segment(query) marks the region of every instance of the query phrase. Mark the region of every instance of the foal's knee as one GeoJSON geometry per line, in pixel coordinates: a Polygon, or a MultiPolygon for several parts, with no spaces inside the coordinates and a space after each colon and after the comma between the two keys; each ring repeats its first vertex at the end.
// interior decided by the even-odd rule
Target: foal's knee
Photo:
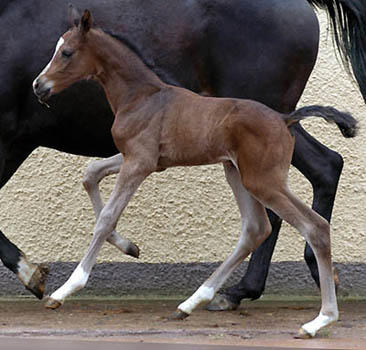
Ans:
{"type": "Polygon", "coordinates": [[[261,244],[268,238],[272,231],[272,226],[269,221],[268,219],[266,223],[261,225],[259,229],[258,234],[257,246],[255,249],[261,244]]]}
{"type": "Polygon", "coordinates": [[[116,227],[117,221],[114,214],[113,215],[105,206],[101,212],[96,224],[94,235],[100,239],[104,241],[116,227]]]}
{"type": "Polygon", "coordinates": [[[97,161],[88,165],[84,173],[84,175],[82,181],[83,186],[87,192],[90,190],[99,183],[100,179],[100,168],[97,161]]]}
{"type": "Polygon", "coordinates": [[[250,250],[253,251],[271,234],[272,228],[268,218],[266,217],[267,218],[261,221],[252,220],[248,220],[248,222],[245,221],[243,224],[243,232],[246,235],[247,243],[249,240],[250,244],[250,250]]]}

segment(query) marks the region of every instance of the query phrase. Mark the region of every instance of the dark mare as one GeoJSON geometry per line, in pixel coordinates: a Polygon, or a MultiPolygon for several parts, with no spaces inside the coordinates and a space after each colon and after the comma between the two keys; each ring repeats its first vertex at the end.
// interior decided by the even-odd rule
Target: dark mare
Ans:
{"type": "MultiPolygon", "coordinates": [[[[365,28],[365,5],[359,1],[293,0],[161,0],[111,0],[107,2],[96,0],[74,0],[75,7],[91,9],[96,15],[96,21],[101,27],[110,29],[116,34],[123,33],[140,51],[155,71],[166,81],[206,95],[248,98],[257,100],[281,112],[294,111],[315,62],[318,48],[319,34],[318,22],[311,4],[327,9],[337,32],[336,41],[350,63],[362,92],[365,97],[365,65],[363,41],[365,28]]],[[[117,154],[110,132],[113,115],[99,87],[90,83],[82,83],[51,99],[52,108],[48,109],[38,103],[32,92],[32,81],[48,61],[59,35],[69,27],[65,18],[66,8],[64,0],[2,0],[0,6],[0,78],[0,186],[4,185],[33,150],[40,146],[80,155],[106,157],[117,154]],[[85,90],[85,84],[93,86],[85,90]]],[[[293,129],[297,141],[292,163],[312,184],[314,191],[313,208],[329,221],[343,164],[342,157],[319,143],[297,124],[293,129]]],[[[226,298],[235,306],[243,298],[258,298],[263,292],[272,254],[282,222],[271,212],[272,234],[253,254],[246,274],[239,284],[225,291],[226,298]]],[[[13,271],[34,294],[42,298],[46,268],[28,262],[25,255],[1,233],[0,238],[0,257],[6,267],[13,271]]],[[[318,271],[313,253],[306,245],[305,258],[315,281],[319,285],[318,271]]]]}

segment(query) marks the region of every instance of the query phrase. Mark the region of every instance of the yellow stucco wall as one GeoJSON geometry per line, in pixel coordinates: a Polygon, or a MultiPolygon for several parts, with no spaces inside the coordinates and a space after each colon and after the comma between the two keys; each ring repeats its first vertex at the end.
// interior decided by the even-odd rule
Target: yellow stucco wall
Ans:
{"type": "MultiPolygon", "coordinates": [[[[142,251],[141,262],[210,262],[224,259],[233,248],[239,236],[240,225],[239,214],[223,174],[222,165],[204,167],[172,169],[152,176],[144,183],[120,220],[119,231],[139,245],[142,251]]],[[[0,201],[1,229],[35,261],[76,261],[81,258],[92,235],[94,219],[88,197],[81,185],[82,173],[91,159],[64,154],[40,147],[26,161],[5,187],[1,190],[0,201]]],[[[356,139],[344,139],[336,127],[318,119],[310,119],[303,124],[317,139],[343,155],[345,163],[333,215],[332,230],[334,260],[340,262],[366,262],[366,109],[355,84],[351,82],[335,55],[332,44],[332,37],[327,32],[326,16],[322,15],[322,31],[319,58],[300,104],[326,104],[351,112],[360,119],[361,132],[356,139]]],[[[275,261],[302,260],[303,250],[303,240],[300,235],[284,224],[274,256],[275,261]]],[[[292,168],[291,175],[291,188],[310,204],[312,193],[310,185],[292,168]]],[[[116,249],[106,244],[98,261],[128,261],[132,259],[121,255],[116,249]]],[[[106,196],[111,191],[115,176],[103,182],[103,191],[106,196]]]]}

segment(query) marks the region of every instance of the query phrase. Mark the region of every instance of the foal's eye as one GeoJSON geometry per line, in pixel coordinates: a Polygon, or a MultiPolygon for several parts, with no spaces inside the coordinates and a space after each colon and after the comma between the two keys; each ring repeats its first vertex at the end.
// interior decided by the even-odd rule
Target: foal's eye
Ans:
{"type": "Polygon", "coordinates": [[[68,50],[63,50],[62,53],[62,57],[66,58],[70,58],[73,54],[73,52],[68,50]]]}

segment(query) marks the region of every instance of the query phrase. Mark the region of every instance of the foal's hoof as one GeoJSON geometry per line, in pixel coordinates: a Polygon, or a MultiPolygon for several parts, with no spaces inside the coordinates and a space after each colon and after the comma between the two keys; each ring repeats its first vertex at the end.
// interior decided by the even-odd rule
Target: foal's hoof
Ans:
{"type": "Polygon", "coordinates": [[[183,320],[189,316],[189,314],[182,311],[178,309],[169,317],[169,320],[175,321],[176,320],[183,320]]]}
{"type": "Polygon", "coordinates": [[[127,249],[126,254],[136,258],[139,258],[140,253],[140,249],[137,245],[132,242],[131,241],[127,249]]]}
{"type": "Polygon", "coordinates": [[[46,302],[45,304],[45,308],[50,309],[56,309],[60,307],[63,303],[50,297],[48,297],[46,302]]]}
{"type": "Polygon", "coordinates": [[[235,310],[237,309],[239,305],[232,302],[233,301],[228,300],[226,296],[221,294],[216,294],[213,300],[208,304],[207,304],[205,308],[210,311],[230,311],[235,310]]]}
{"type": "Polygon", "coordinates": [[[294,336],[294,338],[299,339],[308,339],[312,338],[312,335],[307,332],[302,328],[300,328],[297,334],[297,335],[294,336]]]}
{"type": "Polygon", "coordinates": [[[38,299],[42,299],[44,295],[45,288],[46,282],[49,272],[49,268],[45,263],[44,265],[43,263],[38,265],[36,270],[34,272],[26,287],[26,289],[33,293],[38,299]]]}

